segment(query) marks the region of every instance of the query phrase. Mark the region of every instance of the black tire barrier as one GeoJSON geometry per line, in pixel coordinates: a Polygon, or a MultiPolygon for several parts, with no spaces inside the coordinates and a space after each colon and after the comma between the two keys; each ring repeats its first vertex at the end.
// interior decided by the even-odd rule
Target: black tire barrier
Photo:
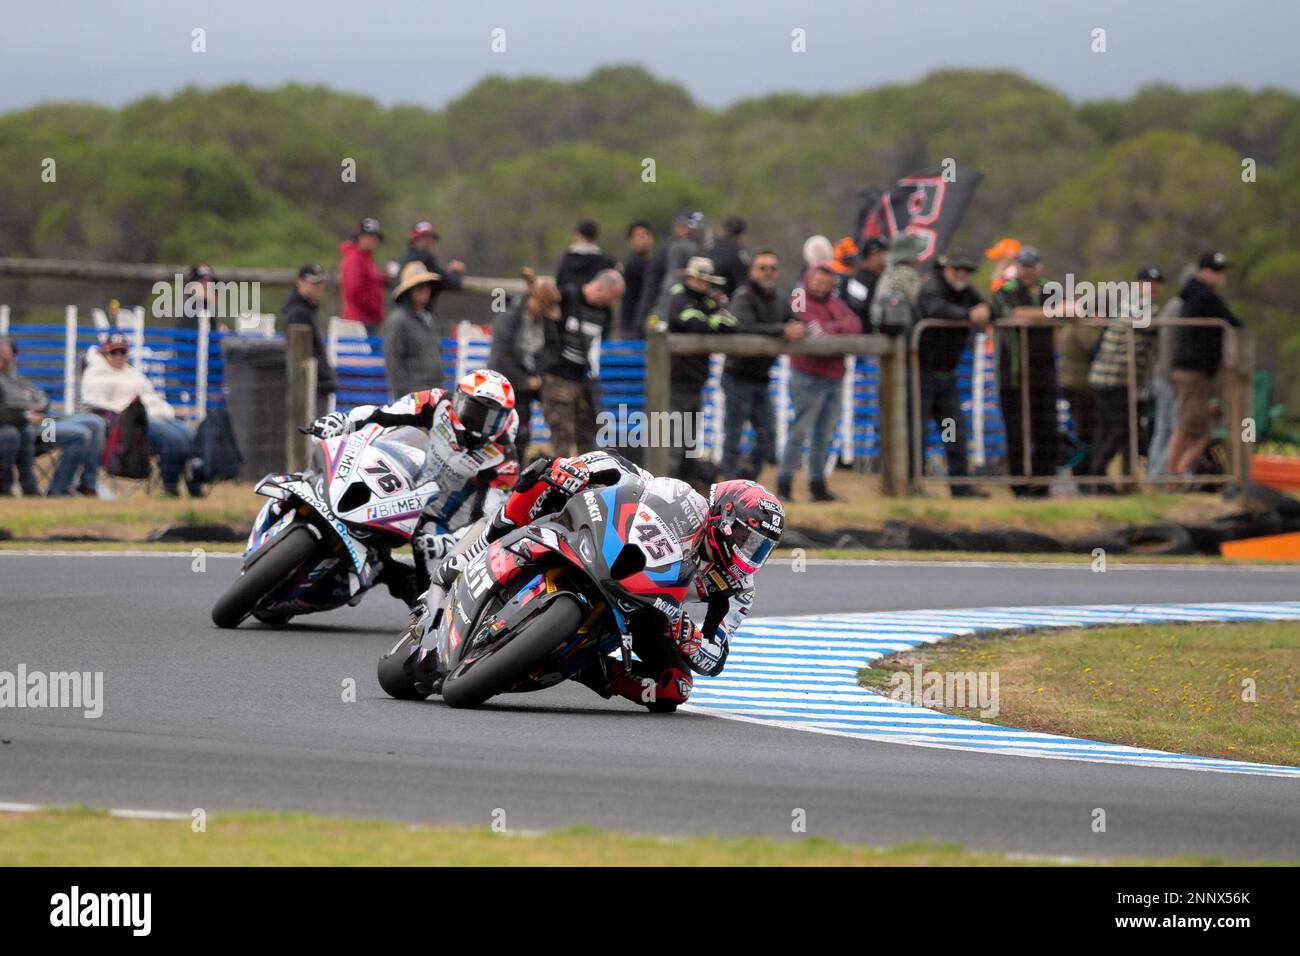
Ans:
{"type": "Polygon", "coordinates": [[[1227,488],[1223,496],[1225,501],[1239,500],[1253,510],[1276,513],[1285,522],[1289,519],[1300,520],[1300,499],[1277,490],[1253,483],[1248,483],[1238,488],[1227,488]]]}
{"type": "Polygon", "coordinates": [[[216,542],[229,543],[245,541],[246,533],[221,524],[187,524],[170,526],[156,531],[149,536],[148,540],[156,542],[216,542]]]}
{"type": "Polygon", "coordinates": [[[1075,553],[1091,555],[1098,549],[1102,550],[1107,555],[1118,555],[1127,554],[1129,550],[1128,536],[1124,533],[1099,533],[1097,534],[1084,536],[1063,542],[1063,550],[1069,553],[1075,553]]]}
{"type": "Polygon", "coordinates": [[[1230,536],[1225,540],[1233,540],[1279,534],[1285,530],[1284,523],[1280,515],[1275,512],[1253,513],[1246,512],[1222,517],[1210,523],[1214,526],[1223,529],[1230,536]]]}
{"type": "Polygon", "coordinates": [[[1127,539],[1130,554],[1151,555],[1187,555],[1195,553],[1192,538],[1186,529],[1179,525],[1171,523],[1161,523],[1135,527],[1128,530],[1127,539]]]}
{"type": "Polygon", "coordinates": [[[1225,541],[1234,540],[1234,536],[1229,529],[1219,525],[1211,524],[1183,525],[1191,538],[1195,552],[1200,554],[1211,555],[1219,555],[1219,546],[1225,541]]]}

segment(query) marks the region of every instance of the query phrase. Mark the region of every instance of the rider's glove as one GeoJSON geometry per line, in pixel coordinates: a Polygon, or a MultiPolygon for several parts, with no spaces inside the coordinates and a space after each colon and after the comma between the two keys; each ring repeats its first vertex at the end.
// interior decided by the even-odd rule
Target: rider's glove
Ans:
{"type": "Polygon", "coordinates": [[[543,476],[543,480],[557,490],[571,497],[582,491],[590,480],[590,470],[587,463],[576,458],[558,458],[553,461],[549,472],[543,476]]]}
{"type": "Polygon", "coordinates": [[[687,613],[683,612],[678,626],[675,640],[679,653],[690,660],[699,653],[703,637],[702,631],[694,625],[687,613]]]}
{"type": "Polygon", "coordinates": [[[310,425],[310,432],[316,437],[322,439],[334,438],[346,434],[349,430],[350,422],[345,414],[338,412],[331,412],[317,419],[310,425]]]}

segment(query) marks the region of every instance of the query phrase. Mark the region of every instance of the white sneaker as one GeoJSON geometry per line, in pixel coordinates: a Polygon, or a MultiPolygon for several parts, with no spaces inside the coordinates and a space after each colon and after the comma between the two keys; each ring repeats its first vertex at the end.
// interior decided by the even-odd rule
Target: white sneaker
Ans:
{"type": "Polygon", "coordinates": [[[99,499],[104,500],[116,500],[117,496],[110,488],[102,484],[97,484],[96,494],[99,499]]]}

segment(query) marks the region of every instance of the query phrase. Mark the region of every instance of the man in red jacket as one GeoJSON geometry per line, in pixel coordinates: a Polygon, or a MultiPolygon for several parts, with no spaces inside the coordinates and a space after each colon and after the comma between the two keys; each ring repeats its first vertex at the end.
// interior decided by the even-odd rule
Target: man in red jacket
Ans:
{"type": "MultiPolygon", "coordinates": [[[[809,486],[814,501],[834,501],[826,485],[826,473],[831,443],[841,412],[841,393],[845,367],[843,356],[791,356],[790,393],[796,416],[789,430],[778,470],[778,496],[786,500],[791,500],[793,479],[801,464],[805,440],[809,443],[809,486]]],[[[803,323],[809,336],[857,334],[862,331],[861,318],[834,294],[836,277],[829,260],[812,264],[804,274],[804,289],[796,289],[791,302],[793,317],[803,323]]]]}
{"type": "Polygon", "coordinates": [[[371,218],[361,219],[353,238],[340,245],[340,283],[343,299],[343,319],[363,322],[374,333],[384,318],[384,276],[373,257],[374,250],[383,237],[378,220],[371,218]]]}

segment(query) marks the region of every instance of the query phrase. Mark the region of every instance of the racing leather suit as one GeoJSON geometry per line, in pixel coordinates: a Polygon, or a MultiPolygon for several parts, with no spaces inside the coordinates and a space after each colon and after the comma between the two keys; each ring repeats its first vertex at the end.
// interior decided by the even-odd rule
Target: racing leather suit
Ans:
{"type": "Polygon", "coordinates": [[[431,389],[408,394],[385,406],[359,406],[347,414],[346,419],[335,417],[344,435],[371,423],[389,427],[411,426],[427,433],[426,461],[419,480],[436,482],[437,488],[426,501],[410,541],[416,564],[413,572],[400,562],[387,561],[375,580],[384,582],[393,594],[413,606],[429,585],[429,570],[446,556],[478,514],[493,512],[507,496],[520,471],[514,440],[518,425],[518,413],[511,410],[508,426],[499,438],[472,450],[461,445],[453,424],[452,393],[443,389],[431,389]]]}
{"type": "MultiPolygon", "coordinates": [[[[692,581],[697,599],[708,604],[702,629],[696,627],[680,605],[651,628],[647,622],[632,622],[633,647],[642,665],[627,674],[615,658],[604,661],[610,677],[604,678],[598,663],[577,675],[579,680],[607,698],[615,692],[635,702],[646,703],[646,681],[657,683],[657,698],[684,701],[692,686],[688,670],[710,677],[722,672],[731,640],[752,606],[755,589],[752,576],[739,573],[718,563],[703,544],[687,551],[695,562],[692,581]]],[[[512,492],[475,543],[463,553],[442,563],[432,574],[433,583],[445,588],[476,553],[508,532],[559,510],[575,495],[592,486],[608,488],[628,476],[672,482],[675,494],[688,494],[700,499],[699,513],[707,516],[708,504],[690,486],[675,479],[659,479],[620,456],[604,451],[593,451],[573,459],[537,459],[521,472],[512,492]],[[581,463],[576,470],[587,474],[570,482],[569,463],[581,463]]]]}

